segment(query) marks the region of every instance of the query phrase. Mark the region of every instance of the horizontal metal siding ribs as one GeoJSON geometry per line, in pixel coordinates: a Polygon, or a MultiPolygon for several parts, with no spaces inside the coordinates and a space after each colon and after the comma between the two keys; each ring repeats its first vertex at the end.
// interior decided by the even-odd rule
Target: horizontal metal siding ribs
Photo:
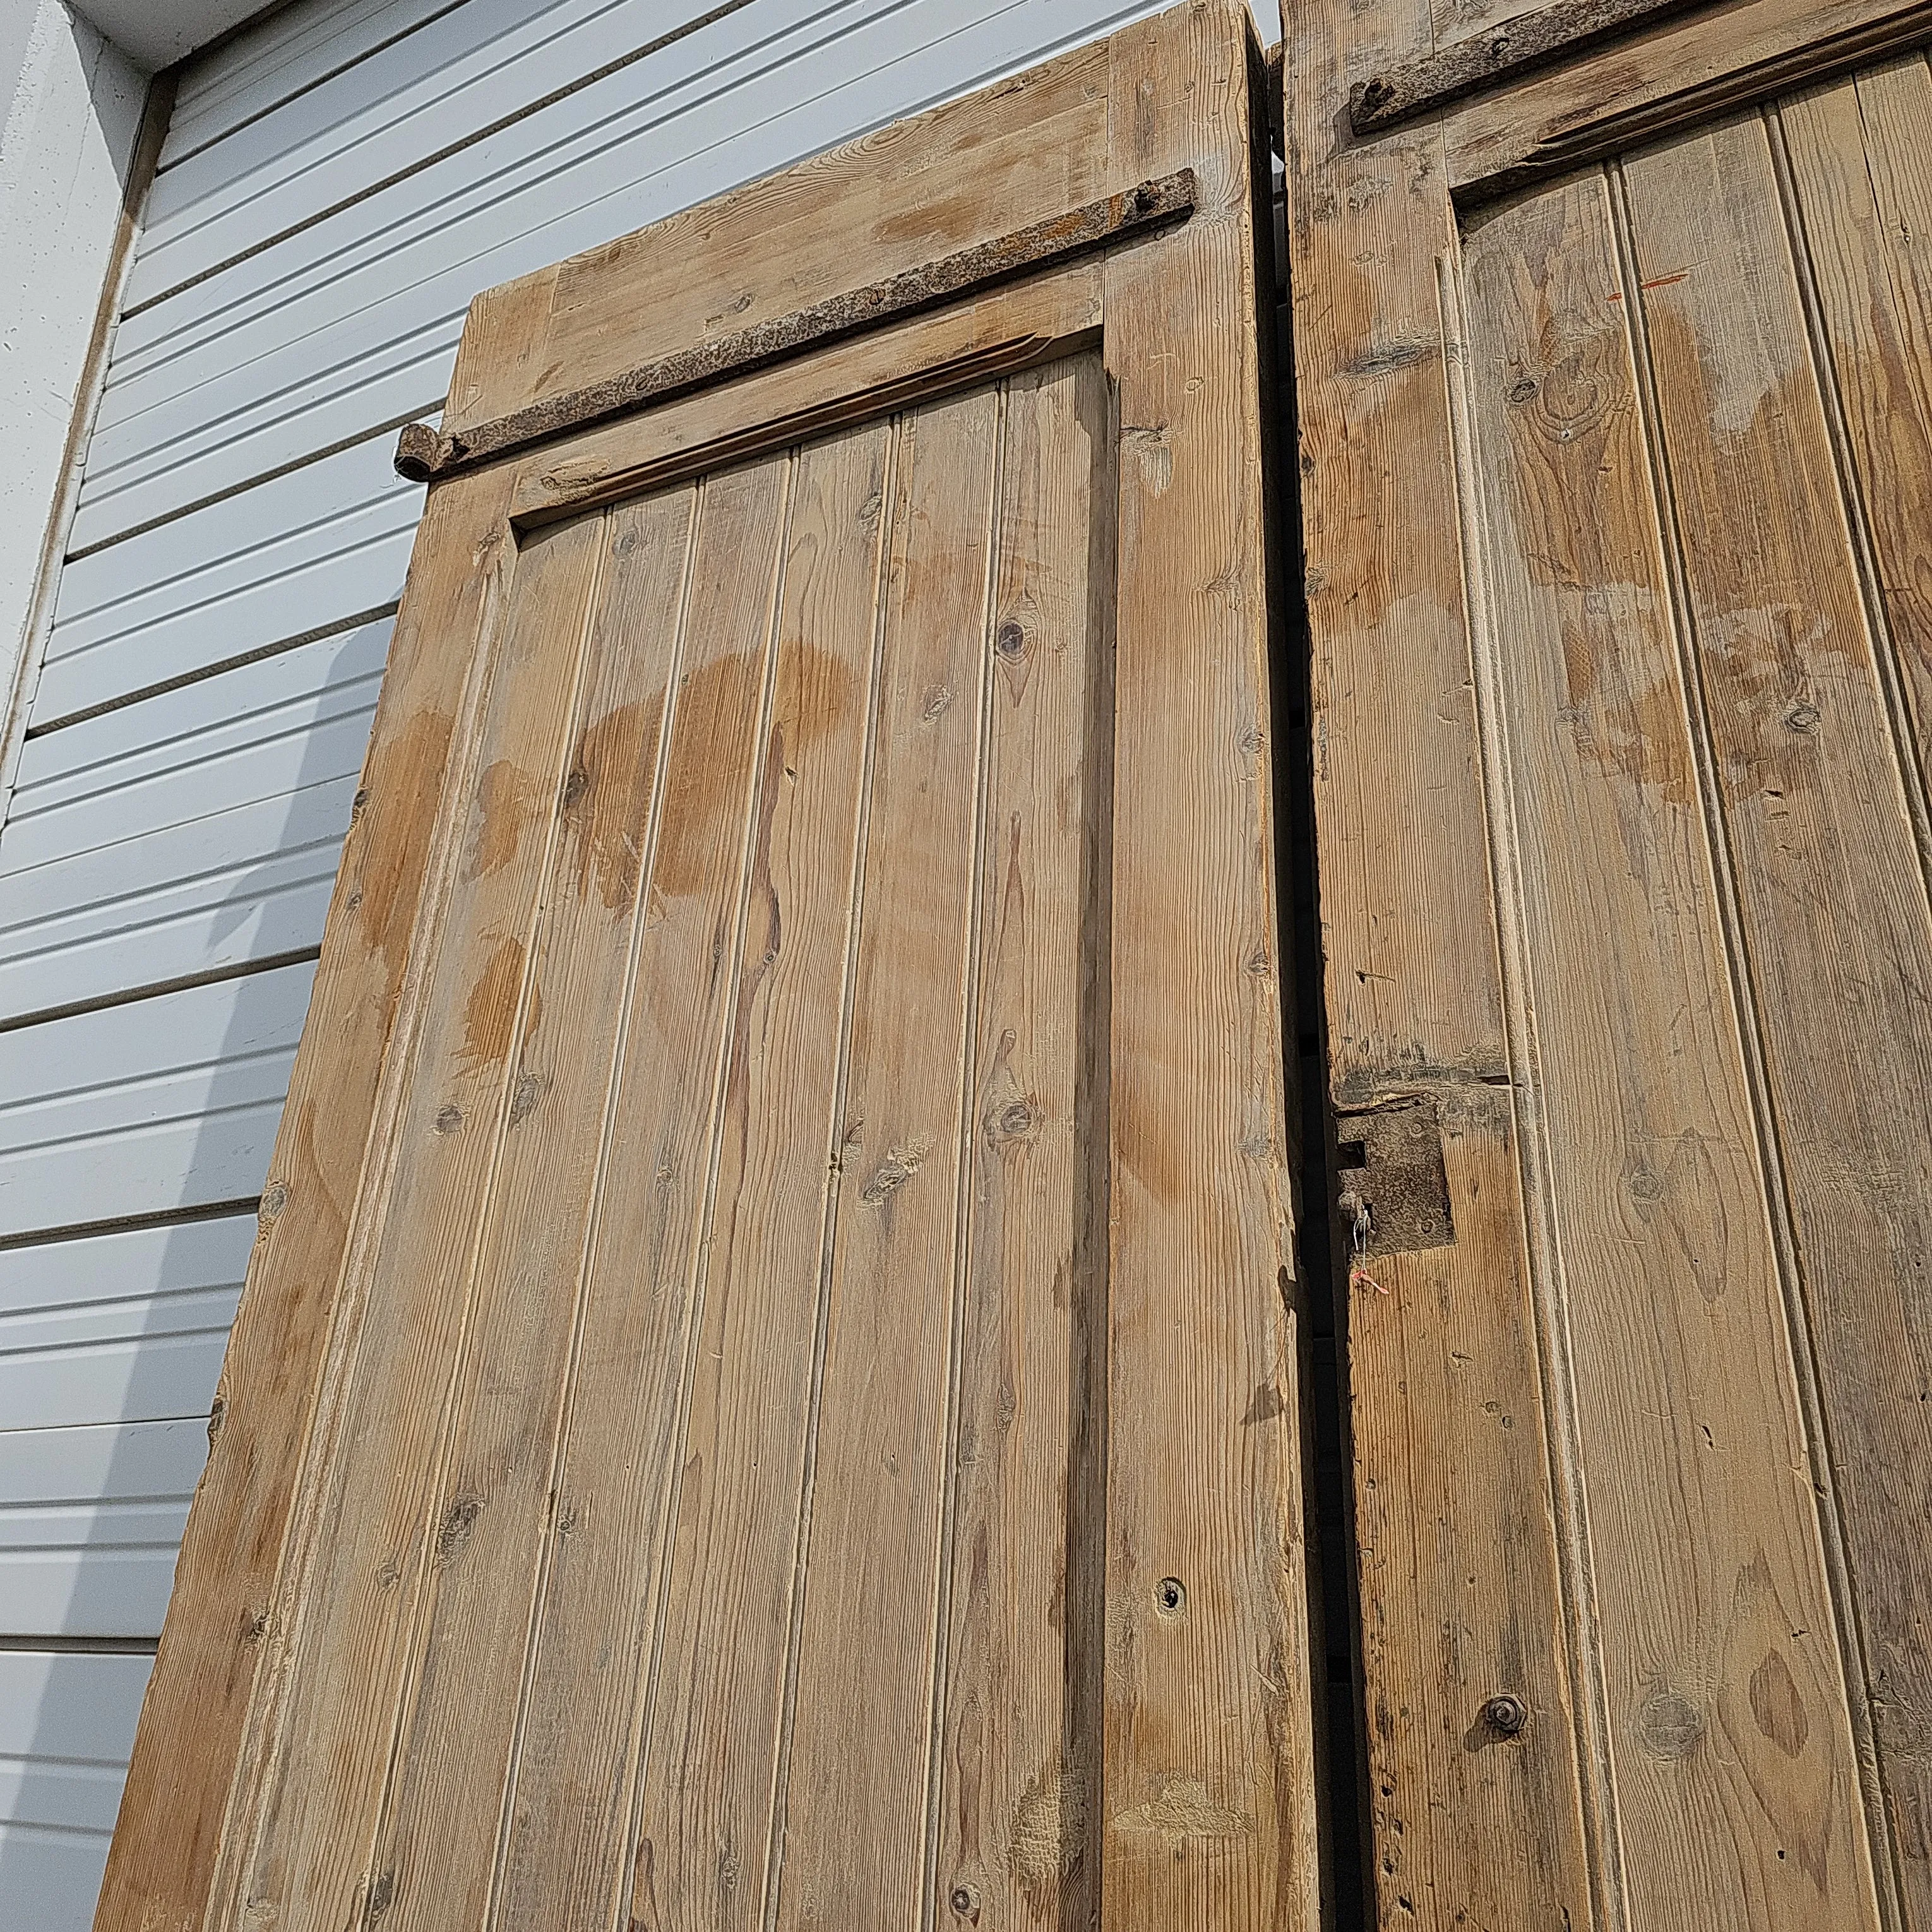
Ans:
{"type": "Polygon", "coordinates": [[[152,1660],[145,1655],[92,1655],[0,1650],[0,1896],[9,1924],[32,1924],[35,1932],[87,1932],[152,1660]]]}

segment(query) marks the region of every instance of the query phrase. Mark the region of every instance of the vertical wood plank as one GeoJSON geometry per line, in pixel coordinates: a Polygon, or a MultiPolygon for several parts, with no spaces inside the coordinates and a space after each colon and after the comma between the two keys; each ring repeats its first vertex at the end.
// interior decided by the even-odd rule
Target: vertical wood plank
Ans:
{"type": "MultiPolygon", "coordinates": [[[[1922,54],[1870,70],[1851,82],[1784,104],[1777,118],[1787,141],[1805,242],[1858,513],[1866,525],[1882,632],[1874,640],[1904,727],[1906,786],[1922,818],[1923,788],[1932,784],[1932,71],[1922,54]]],[[[1932,1513],[1932,1494],[1912,1473],[1932,1469],[1932,1424],[1924,1393],[1932,1384],[1932,1312],[1914,1270],[1895,1308],[1862,1309],[1840,1336],[1842,1288],[1832,1296],[1824,1370],[1859,1594],[1886,1797],[1909,1924],[1932,1928],[1932,1576],[1921,1538],[1891,1534],[1890,1522],[1920,1521],[1932,1513]]]]}
{"type": "Polygon", "coordinates": [[[270,1614],[274,1668],[255,1712],[246,1806],[230,1822],[215,1895],[217,1917],[271,1908],[286,1925],[338,1928],[374,1897],[368,1858],[386,1786],[394,1719],[410,1667],[417,1607],[436,1542],[430,1518],[447,1406],[461,1364],[478,1220],[490,1196],[508,1096],[508,1064],[523,1010],[530,934],[545,866],[598,545],[598,518],[557,528],[520,548],[500,670],[490,693],[446,924],[449,940],[428,966],[422,1028],[382,1148],[357,1202],[357,1230],[308,1458],[314,1478],[270,1614]],[[439,1132],[451,1109],[473,1132],[439,1132]]]}
{"type": "MultiPolygon", "coordinates": [[[[1932,1445],[1925,1392],[1932,1361],[1925,1259],[1932,1236],[1932,1129],[1922,1102],[1932,1066],[1922,988],[1932,981],[1932,918],[1915,819],[1923,816],[1919,773],[1899,750],[1877,658],[1888,618],[1848,511],[1819,375],[1829,350],[1814,357],[1766,124],[1754,118],[1627,164],[1631,218],[1661,426],[1684,542],[1686,586],[1771,1105],[1832,1455],[1825,1501],[1841,1520],[1857,1602],[1870,1714],[1904,1845],[1922,1833],[1930,1679],[1920,1618],[1932,1576],[1922,1538],[1899,1531],[1923,1514],[1923,1482],[1901,1489],[1898,1472],[1922,1468],[1932,1445]]],[[[1927,1897],[1924,1862],[1906,1856],[1908,1893],[1927,1897]]]]}
{"type": "MultiPolygon", "coordinates": [[[[600,578],[590,628],[581,714],[554,809],[560,830],[535,930],[523,1028],[514,1048],[508,1120],[494,1198],[481,1228],[474,1312],[437,1504],[437,1552],[419,1636],[419,1670],[399,1737],[393,1794],[371,1862],[395,1926],[482,1921],[496,1862],[498,1802],[510,1772],[534,1590],[554,1506],[552,1455],[575,1333],[580,1260],[604,1142],[605,1107],[625,998],[640,866],[654,843],[652,813],[665,704],[674,673],[694,493],[686,488],[602,518],[600,578]]],[[[712,540],[744,544],[746,588],[756,585],[758,530],[740,527],[712,540]]],[[[475,1131],[476,1124],[440,1115],[439,1132],[475,1131]]]]}
{"type": "Polygon", "coordinates": [[[493,646],[507,560],[496,535],[514,478],[498,471],[439,492],[425,511],[392,644],[371,742],[338,874],[304,1037],[315,1044],[298,1058],[264,1192],[261,1226],[210,1420],[210,1455],[184,1537],[166,1626],[148,1689],[96,1917],[104,1932],[141,1932],[200,1922],[220,1844],[219,1825],[242,1750],[350,1226],[406,968],[435,931],[434,887],[448,773],[463,768],[464,693],[493,646]]]}
{"type": "Polygon", "coordinates": [[[644,1578],[620,1574],[609,1595],[588,1606],[580,1592],[640,1517],[654,1528],[670,1471],[689,1364],[690,1306],[702,1274],[705,1218],[715,1166],[728,1022],[740,967],[752,840],[757,820],[774,605],[791,465],[782,455],[704,482],[691,552],[663,776],[647,848],[632,854],[620,841],[604,856],[640,874],[621,1067],[612,1098],[584,1300],[583,1331],[548,1526],[547,1618],[526,1692],[529,1715],[504,1816],[498,1924],[548,1878],[566,1916],[549,1922],[598,1927],[608,1923],[628,1816],[622,1774],[632,1707],[616,1696],[576,1747],[557,1734],[580,1708],[578,1672],[595,1686],[643,1668],[649,1653],[610,1654],[608,1636],[650,1606],[644,1578]],[[597,1428],[612,1423],[612,1379],[621,1373],[634,1410],[621,1459],[597,1428]],[[574,1748],[617,1774],[607,1786],[567,1780],[574,1748]],[[598,1507],[614,1482],[635,1514],[598,1507]],[[631,1305],[626,1318],[614,1318],[617,1295],[631,1305]]]}
{"type": "Polygon", "coordinates": [[[1014,379],[1009,386],[992,608],[993,680],[988,727],[970,1167],[968,1260],[952,1478],[950,1604],[940,1707],[936,1885],[942,1907],[992,1928],[1089,1924],[1097,1915],[1100,1706],[1103,1636],[1106,987],[1112,706],[1113,423],[1099,359],[1084,358],[1014,379]]]}
{"type": "MultiPolygon", "coordinates": [[[[588,1808],[599,1838],[560,1817],[586,1870],[620,1873],[633,1924],[647,1928],[760,1924],[829,1178],[874,646],[878,550],[890,431],[881,424],[796,455],[778,630],[776,680],[752,853],[744,968],[729,1023],[719,1163],[677,1466],[676,1510],[662,1571],[658,1515],[608,1507],[604,1445],[630,1432],[634,1374],[620,1347],[636,1323],[613,1307],[577,1404],[581,1446],[568,1495],[581,1523],[569,1546],[543,1697],[551,1726],[583,1729],[589,1748],[560,1738],[557,1750],[578,1790],[608,1762],[610,1797],[588,1808]],[[639,1700],[656,1684],[637,1763],[639,1700]],[[632,1803],[642,1778],[646,1787],[633,1853],[632,1803]]],[[[518,1883],[498,1916],[503,1926],[558,1921],[536,1907],[556,1894],[536,1820],[518,1883]]],[[[587,1883],[574,1924],[600,1924],[587,1883]]]]}
{"type": "Polygon", "coordinates": [[[1120,457],[1110,1024],[1111,1214],[1104,1911],[1112,1928],[1313,1926],[1318,1916],[1303,1504],[1297,1431],[1297,1338],[1266,734],[1269,718],[1250,123],[1246,10],[1200,3],[1118,35],[1112,44],[1109,140],[1117,169],[1128,178],[1187,164],[1198,170],[1201,207],[1184,228],[1108,259],[1106,293],[1108,367],[1119,384],[1120,457]]]}
{"type": "Polygon", "coordinates": [[[940,1596],[940,1546],[960,1239],[963,1113],[970,1083],[975,866],[990,649],[988,609],[1003,396],[989,389],[922,408],[902,422],[881,671],[882,690],[854,980],[848,1084],[836,1149],[841,1178],[832,1241],[783,1790],[773,1848],[776,1925],[785,1929],[869,1921],[919,1923],[926,1882],[928,1760],[940,1596]]]}
{"type": "Polygon", "coordinates": [[[1478,226],[1466,243],[1470,392],[1481,461],[1500,704],[1534,1032],[1534,1065],[1562,1317],[1572,1338],[1592,1562],[1632,1923],[1657,1925],[1683,1914],[1712,1929],[1874,1924],[1854,1753],[1792,1352],[1683,690],[1606,182],[1597,173],[1515,204],[1478,226]]]}

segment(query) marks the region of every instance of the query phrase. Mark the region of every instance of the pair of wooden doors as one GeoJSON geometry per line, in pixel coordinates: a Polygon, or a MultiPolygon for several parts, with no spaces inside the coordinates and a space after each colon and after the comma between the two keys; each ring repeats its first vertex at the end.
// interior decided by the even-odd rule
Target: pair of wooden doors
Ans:
{"type": "Polygon", "coordinates": [[[1256,253],[1268,183],[1251,102],[1259,53],[1237,8],[1196,4],[478,300],[440,431],[406,435],[398,463],[431,484],[216,1418],[98,1921],[116,1928],[840,1928],[1308,1924],[1317,1883],[1296,1399],[1300,1385],[1274,896],[1256,253]]]}
{"type": "Polygon", "coordinates": [[[1281,598],[1271,543],[1304,562],[1338,1281],[1348,1334],[1367,1842],[1373,1911],[1383,1925],[1430,1928],[1930,1928],[1932,1315],[1923,1288],[1932,1124],[1924,585],[1932,547],[1932,82],[1923,9],[1849,0],[1463,11],[1420,0],[1299,10],[1285,45],[1300,528],[1270,528],[1259,317],[1271,299],[1258,57],[1244,13],[1198,0],[1031,74],[478,298],[440,430],[406,436],[401,460],[432,480],[357,815],[101,1910],[111,1928],[1312,1927],[1320,1922],[1322,1786],[1310,1682],[1295,1258],[1274,829],[1281,598]]]}

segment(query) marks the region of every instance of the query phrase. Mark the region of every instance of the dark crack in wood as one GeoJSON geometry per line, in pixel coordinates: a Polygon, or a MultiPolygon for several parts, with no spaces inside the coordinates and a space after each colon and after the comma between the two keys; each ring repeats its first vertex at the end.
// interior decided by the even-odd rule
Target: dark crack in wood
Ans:
{"type": "Polygon", "coordinates": [[[397,472],[411,481],[429,482],[676,398],[725,378],[738,376],[999,285],[1187,218],[1196,207],[1196,176],[1185,168],[837,297],[726,335],[448,436],[416,423],[402,429],[394,461],[397,472]]]}

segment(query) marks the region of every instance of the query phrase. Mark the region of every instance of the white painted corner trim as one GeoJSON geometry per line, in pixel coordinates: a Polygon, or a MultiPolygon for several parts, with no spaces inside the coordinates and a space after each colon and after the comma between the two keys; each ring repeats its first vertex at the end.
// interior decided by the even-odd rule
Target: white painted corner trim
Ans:
{"type": "Polygon", "coordinates": [[[70,438],[88,372],[101,362],[94,338],[106,279],[115,267],[127,178],[134,163],[148,89],[148,75],[62,0],[10,0],[0,35],[0,696],[13,711],[20,696],[49,538],[67,514],[70,438]]]}

